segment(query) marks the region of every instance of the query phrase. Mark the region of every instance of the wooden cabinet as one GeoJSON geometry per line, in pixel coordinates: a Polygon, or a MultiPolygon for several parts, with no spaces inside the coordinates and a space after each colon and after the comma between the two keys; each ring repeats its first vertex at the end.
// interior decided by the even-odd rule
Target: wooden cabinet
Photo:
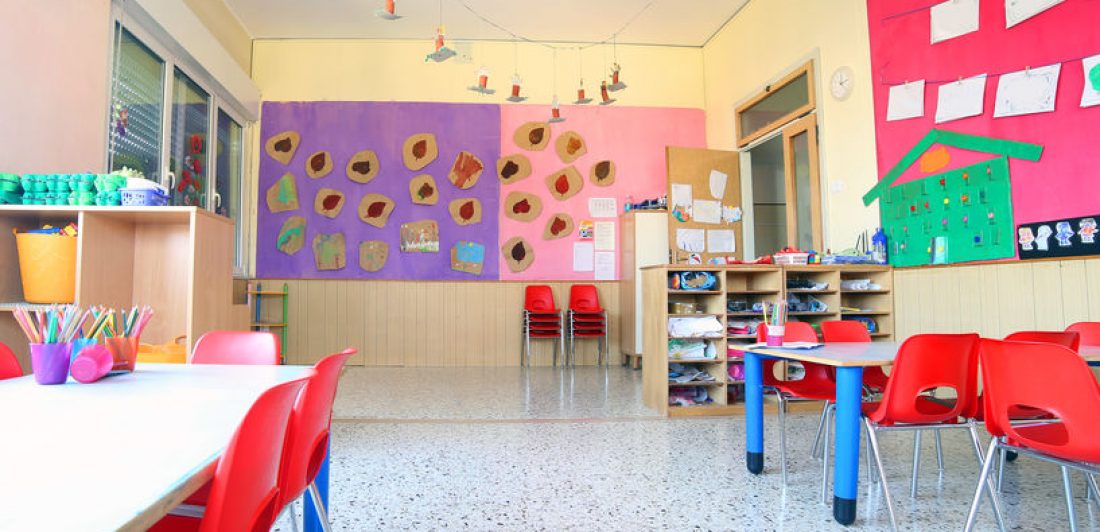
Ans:
{"type": "Polygon", "coordinates": [[[629,360],[635,369],[639,367],[641,357],[644,351],[643,316],[641,268],[645,266],[668,264],[668,224],[666,211],[633,211],[621,215],[620,222],[621,284],[620,289],[620,311],[621,349],[625,361],[629,360]]]}

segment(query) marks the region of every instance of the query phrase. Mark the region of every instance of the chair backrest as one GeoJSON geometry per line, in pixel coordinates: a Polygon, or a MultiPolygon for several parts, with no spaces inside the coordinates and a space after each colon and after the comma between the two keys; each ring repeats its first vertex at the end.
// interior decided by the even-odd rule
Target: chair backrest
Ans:
{"type": "Polygon", "coordinates": [[[821,323],[822,334],[824,342],[828,343],[843,342],[847,343],[862,342],[872,342],[870,334],[864,324],[858,321],[848,320],[834,320],[830,321],[825,321],[821,323]]]}
{"type": "Polygon", "coordinates": [[[210,494],[200,527],[201,531],[214,531],[231,530],[250,531],[269,530],[279,513],[277,482],[283,450],[286,440],[291,412],[299,393],[316,372],[310,368],[306,376],[271,388],[262,394],[248,411],[229,443],[219,462],[212,482],[210,494]]]}
{"type": "Polygon", "coordinates": [[[979,335],[972,334],[920,334],[908,338],[900,347],[879,408],[868,415],[873,421],[886,424],[901,423],[935,423],[949,421],[974,411],[977,398],[977,374],[979,335]],[[956,398],[953,406],[942,406],[922,396],[923,392],[937,388],[950,388],[954,390],[956,398]]]}
{"type": "Polygon", "coordinates": [[[0,380],[20,377],[24,374],[16,356],[12,350],[4,343],[0,342],[0,380]]]}
{"type": "Polygon", "coordinates": [[[1066,331],[1077,332],[1080,336],[1080,345],[1093,346],[1100,346],[1100,322],[1077,322],[1066,328],[1066,331]]]}
{"type": "MultiPolygon", "coordinates": [[[[818,342],[819,340],[816,332],[810,324],[805,322],[786,322],[783,341],[800,342],[818,342]]],[[[833,382],[834,378],[831,369],[825,365],[803,362],[802,364],[806,374],[799,381],[812,381],[833,382]]],[[[764,385],[777,385],[781,380],[774,375],[774,366],[780,360],[772,359],[764,359],[762,367],[764,385]]],[[[766,342],[767,324],[761,323],[757,328],[757,342],[766,342]]]]}
{"type": "Polygon", "coordinates": [[[1005,341],[1020,342],[1047,343],[1061,345],[1074,351],[1078,350],[1080,343],[1080,334],[1072,331],[1018,331],[1010,334],[1004,338],[1005,341]]]}
{"type": "Polygon", "coordinates": [[[525,290],[525,301],[524,306],[525,310],[532,312],[551,312],[557,310],[552,290],[549,285],[528,285],[525,290]]]}
{"type": "Polygon", "coordinates": [[[603,310],[600,304],[597,288],[593,285],[587,284],[581,285],[571,285],[570,292],[569,308],[574,311],[587,312],[599,312],[603,310]]]}
{"type": "Polygon", "coordinates": [[[271,332],[247,331],[219,331],[209,331],[200,337],[196,343],[190,360],[191,364],[259,365],[276,365],[280,363],[280,347],[278,337],[271,332]]]}
{"type": "MultiPolygon", "coordinates": [[[[818,342],[819,340],[816,332],[810,324],[805,322],[792,322],[785,323],[784,337],[784,341],[801,342],[818,342]]],[[[764,342],[766,339],[766,334],[767,328],[766,324],[762,323],[757,328],[757,342],[764,342]]]]}
{"type": "Polygon", "coordinates": [[[340,373],[348,358],[357,353],[357,349],[349,348],[341,352],[328,356],[317,362],[314,367],[316,374],[306,386],[295,404],[290,420],[290,427],[279,478],[279,503],[276,509],[280,511],[287,504],[298,498],[317,474],[327,450],[333,405],[340,373]]]}
{"type": "Polygon", "coordinates": [[[985,422],[988,431],[995,436],[1007,436],[1015,442],[1065,459],[1094,461],[1098,459],[1095,442],[1100,436],[1100,387],[1084,359],[1073,351],[1060,345],[1045,343],[1015,342],[983,339],[981,345],[981,369],[986,403],[985,422]],[[1044,425],[1042,431],[1021,430],[1010,423],[1009,411],[1015,406],[1026,406],[1050,412],[1060,422],[1044,425]],[[1042,436],[1039,440],[1031,435],[1042,436]]]}

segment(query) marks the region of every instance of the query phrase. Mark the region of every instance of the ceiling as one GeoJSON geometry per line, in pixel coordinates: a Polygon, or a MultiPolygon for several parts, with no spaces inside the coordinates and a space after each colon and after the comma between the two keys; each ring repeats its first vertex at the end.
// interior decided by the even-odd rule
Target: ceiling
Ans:
{"type": "Polygon", "coordinates": [[[383,39],[432,39],[440,17],[440,2],[448,40],[513,40],[512,36],[477,17],[467,7],[492,22],[522,37],[541,42],[586,43],[605,41],[626,24],[626,28],[617,37],[617,43],[674,46],[701,46],[750,0],[396,0],[396,12],[404,18],[392,22],[374,16],[385,2],[380,0],[225,0],[254,39],[315,39],[338,38],[383,39]]]}

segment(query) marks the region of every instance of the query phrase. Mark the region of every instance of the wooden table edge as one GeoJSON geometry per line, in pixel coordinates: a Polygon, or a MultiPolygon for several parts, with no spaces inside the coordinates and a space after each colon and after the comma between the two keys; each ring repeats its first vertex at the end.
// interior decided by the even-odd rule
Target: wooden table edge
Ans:
{"type": "Polygon", "coordinates": [[[143,511],[133,516],[128,522],[117,530],[142,532],[150,528],[208,482],[212,480],[222,452],[209,457],[206,462],[199,466],[192,475],[183,482],[176,485],[156,500],[151,502],[143,511]]]}
{"type": "Polygon", "coordinates": [[[798,361],[811,362],[836,367],[872,367],[893,365],[894,360],[839,361],[829,358],[818,357],[813,355],[815,349],[781,349],[759,348],[752,348],[743,350],[756,354],[798,361]]]}

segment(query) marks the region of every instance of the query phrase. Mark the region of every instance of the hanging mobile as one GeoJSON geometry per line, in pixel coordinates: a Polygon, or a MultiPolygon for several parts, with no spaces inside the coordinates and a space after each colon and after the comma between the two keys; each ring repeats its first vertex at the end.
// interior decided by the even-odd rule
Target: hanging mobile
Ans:
{"type": "Polygon", "coordinates": [[[514,49],[514,71],[512,79],[512,84],[511,95],[505,100],[512,102],[521,102],[526,100],[527,98],[520,95],[522,80],[518,73],[518,45],[513,41],[514,49]]]}
{"type": "Polygon", "coordinates": [[[579,83],[577,93],[577,100],[573,103],[580,105],[588,104],[593,100],[586,97],[584,85],[583,72],[583,65],[582,50],[579,46],[577,49],[578,59],[578,71],[579,83]]]}
{"type": "Polygon", "coordinates": [[[613,63],[611,73],[612,82],[607,89],[613,92],[625,89],[628,86],[620,80],[620,75],[621,67],[617,60],[617,34],[613,38],[613,63]]]}
{"type": "Polygon", "coordinates": [[[425,61],[442,62],[455,56],[456,52],[445,46],[445,28],[443,24],[442,0],[440,0],[439,7],[439,23],[437,27],[434,43],[435,51],[427,55],[425,61]]]}
{"type": "Polygon", "coordinates": [[[556,123],[565,121],[565,119],[561,117],[560,104],[557,93],[557,49],[553,48],[553,84],[554,94],[552,99],[551,114],[551,118],[547,121],[550,123],[556,123]]]}
{"type": "Polygon", "coordinates": [[[495,89],[487,88],[488,79],[490,72],[487,66],[482,66],[478,69],[477,74],[478,80],[476,85],[469,86],[468,90],[488,95],[495,94],[495,89]]]}
{"type": "Polygon", "coordinates": [[[379,18],[387,20],[396,20],[402,18],[400,15],[396,15],[395,10],[395,0],[385,0],[384,4],[384,8],[376,10],[375,15],[379,18]]]}

